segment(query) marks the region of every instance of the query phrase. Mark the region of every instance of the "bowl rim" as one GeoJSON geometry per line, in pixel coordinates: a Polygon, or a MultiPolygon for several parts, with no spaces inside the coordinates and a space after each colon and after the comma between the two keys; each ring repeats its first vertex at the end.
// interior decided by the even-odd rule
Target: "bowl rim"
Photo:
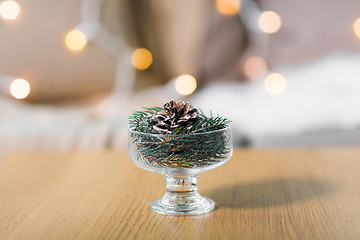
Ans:
{"type": "Polygon", "coordinates": [[[168,137],[181,136],[198,135],[204,135],[219,132],[228,130],[232,130],[232,124],[230,123],[228,123],[228,126],[224,128],[210,131],[204,132],[199,132],[183,134],[178,134],[174,135],[170,134],[166,134],[150,133],[146,133],[132,130],[128,125],[128,130],[131,134],[132,133],[138,134],[151,136],[158,137],[168,137]]]}

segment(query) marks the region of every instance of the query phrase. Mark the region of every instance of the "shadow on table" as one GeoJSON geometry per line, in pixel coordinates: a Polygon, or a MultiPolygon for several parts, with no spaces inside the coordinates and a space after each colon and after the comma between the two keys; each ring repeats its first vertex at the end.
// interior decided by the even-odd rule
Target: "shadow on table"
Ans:
{"type": "Polygon", "coordinates": [[[285,179],[275,179],[246,183],[218,188],[204,193],[204,196],[210,197],[217,203],[218,207],[243,208],[253,208],[274,206],[287,204],[304,200],[322,195],[328,194],[337,190],[339,187],[328,181],[323,180],[294,178],[287,178],[285,179]]]}

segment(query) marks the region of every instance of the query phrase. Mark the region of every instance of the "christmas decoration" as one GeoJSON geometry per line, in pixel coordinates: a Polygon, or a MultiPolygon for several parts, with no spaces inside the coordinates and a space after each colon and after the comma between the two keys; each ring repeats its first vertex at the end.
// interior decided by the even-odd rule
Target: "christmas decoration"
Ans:
{"type": "Polygon", "coordinates": [[[206,213],[214,209],[215,203],[210,199],[199,195],[196,186],[197,178],[199,173],[215,168],[225,163],[231,157],[232,151],[232,138],[231,134],[230,121],[225,118],[219,116],[213,117],[214,116],[207,117],[202,111],[195,108],[189,103],[179,102],[171,100],[162,107],[147,108],[143,111],[136,112],[130,117],[129,126],[129,155],[134,164],[143,169],[164,174],[167,183],[166,194],[160,199],[156,200],[151,203],[151,209],[161,214],[178,215],[196,215],[206,213]]]}
{"type": "Polygon", "coordinates": [[[198,115],[198,109],[192,108],[190,103],[178,102],[172,100],[164,105],[164,110],[155,114],[153,118],[154,124],[153,129],[155,132],[164,133],[170,134],[174,129],[185,126],[186,125],[195,122],[201,118],[198,115]]]}
{"type": "Polygon", "coordinates": [[[226,134],[219,134],[215,130],[228,129],[230,121],[225,118],[219,116],[213,117],[207,117],[202,112],[192,107],[190,103],[178,102],[172,100],[164,104],[163,108],[156,107],[154,108],[148,108],[144,111],[135,112],[130,118],[130,129],[132,141],[136,146],[138,153],[138,160],[149,166],[157,167],[186,168],[192,168],[214,164],[221,161],[223,155],[229,153],[230,149],[227,147],[230,140],[226,134]],[[207,133],[206,137],[198,133],[207,133]]]}

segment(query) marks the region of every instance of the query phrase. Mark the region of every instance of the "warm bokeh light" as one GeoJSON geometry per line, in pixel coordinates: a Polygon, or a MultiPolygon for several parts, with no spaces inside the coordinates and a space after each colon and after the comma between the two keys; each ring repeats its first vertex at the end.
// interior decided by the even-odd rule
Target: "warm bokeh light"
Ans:
{"type": "Polygon", "coordinates": [[[241,0],[216,0],[216,7],[219,12],[225,15],[233,15],[238,13],[241,7],[241,0]]]}
{"type": "Polygon", "coordinates": [[[87,40],[86,36],[82,31],[78,30],[70,30],[72,31],[68,32],[65,38],[65,43],[68,48],[73,51],[79,51],[83,49],[86,45],[87,44],[87,40]]]}
{"type": "Polygon", "coordinates": [[[182,75],[178,77],[175,81],[175,87],[176,91],[182,95],[187,95],[191,94],[195,91],[197,87],[197,83],[196,79],[192,76],[188,74],[184,75],[182,75]]]}
{"type": "Polygon", "coordinates": [[[7,0],[7,1],[2,2],[0,6],[0,15],[3,19],[8,20],[13,20],[17,18],[20,12],[20,6],[16,2],[11,0],[7,0]]]}
{"type": "Polygon", "coordinates": [[[134,51],[131,57],[131,60],[134,67],[140,70],[144,70],[148,68],[152,64],[153,60],[152,55],[150,51],[144,48],[139,48],[134,51]]]}
{"type": "Polygon", "coordinates": [[[279,95],[283,93],[286,89],[287,85],[286,80],[284,76],[278,73],[272,73],[267,76],[265,80],[265,88],[270,94],[275,95],[279,95]]]}
{"type": "Polygon", "coordinates": [[[266,11],[261,14],[258,20],[258,22],[260,29],[266,33],[273,33],[278,32],[282,25],[282,20],[280,16],[275,12],[271,11],[266,11]]]}
{"type": "Polygon", "coordinates": [[[354,22],[353,27],[354,31],[358,38],[360,38],[360,18],[359,18],[354,22]]]}
{"type": "Polygon", "coordinates": [[[12,96],[18,99],[23,99],[27,97],[30,92],[30,85],[26,80],[22,79],[17,79],[13,81],[10,86],[10,92],[12,96]]]}
{"type": "Polygon", "coordinates": [[[268,68],[267,65],[266,61],[263,58],[255,56],[256,57],[251,57],[248,59],[246,61],[244,65],[244,71],[246,76],[250,79],[256,79],[261,77],[266,73],[268,68]]]}

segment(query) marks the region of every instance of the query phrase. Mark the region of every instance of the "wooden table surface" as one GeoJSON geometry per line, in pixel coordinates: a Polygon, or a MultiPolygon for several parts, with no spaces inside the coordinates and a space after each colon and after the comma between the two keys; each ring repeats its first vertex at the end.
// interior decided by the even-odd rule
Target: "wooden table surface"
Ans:
{"type": "Polygon", "coordinates": [[[228,163],[216,169],[199,175],[198,189],[200,193],[215,200],[218,208],[213,212],[205,215],[195,216],[176,217],[161,215],[151,211],[149,205],[151,201],[162,196],[165,190],[165,184],[162,175],[145,171],[134,166],[130,161],[126,153],[76,153],[63,155],[59,154],[9,154],[0,158],[0,239],[268,239],[360,239],[360,148],[347,148],[325,149],[301,150],[236,150],[228,163]]]}

